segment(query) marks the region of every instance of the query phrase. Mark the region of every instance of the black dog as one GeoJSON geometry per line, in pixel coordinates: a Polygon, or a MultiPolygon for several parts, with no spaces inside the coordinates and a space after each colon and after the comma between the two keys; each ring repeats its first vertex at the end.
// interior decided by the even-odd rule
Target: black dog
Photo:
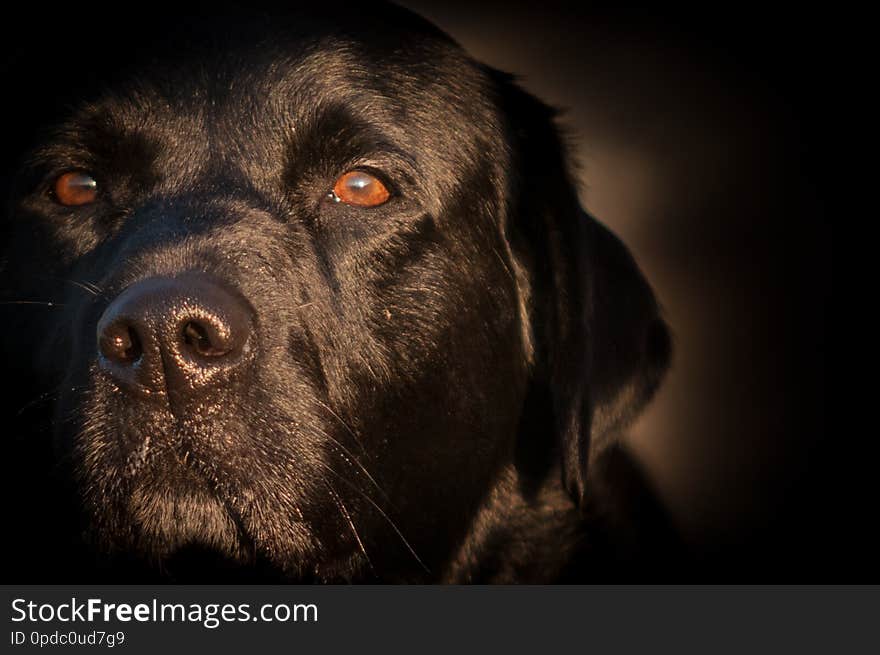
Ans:
{"type": "Polygon", "coordinates": [[[15,423],[7,449],[18,533],[10,567],[15,576],[86,578],[143,564],[179,580],[241,573],[290,579],[474,582],[594,579],[636,564],[663,523],[629,458],[613,444],[654,392],[670,359],[670,340],[651,291],[623,244],[581,210],[552,110],[521,90],[508,76],[475,62],[439,30],[398,7],[370,6],[368,11],[336,7],[325,15],[245,16],[231,10],[207,20],[142,22],[132,31],[64,25],[75,36],[62,61],[48,61],[43,100],[19,103],[44,130],[19,136],[29,153],[15,160],[3,259],[4,346],[17,383],[4,400],[15,423]],[[59,465],[53,467],[40,448],[52,431],[59,465]]]}

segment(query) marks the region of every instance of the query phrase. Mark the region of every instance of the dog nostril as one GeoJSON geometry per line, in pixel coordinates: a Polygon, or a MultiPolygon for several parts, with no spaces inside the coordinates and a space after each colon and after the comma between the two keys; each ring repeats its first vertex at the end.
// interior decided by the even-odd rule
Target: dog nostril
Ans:
{"type": "Polygon", "coordinates": [[[182,336],[184,343],[198,354],[204,357],[217,357],[225,355],[229,353],[231,349],[223,347],[220,343],[216,343],[212,339],[208,328],[204,325],[196,321],[189,321],[184,325],[182,336]]]}
{"type": "Polygon", "coordinates": [[[143,352],[142,345],[137,333],[132,326],[125,324],[117,324],[101,334],[99,346],[101,354],[109,360],[121,364],[132,364],[140,358],[143,352]]]}
{"type": "Polygon", "coordinates": [[[140,340],[136,332],[132,328],[128,328],[125,332],[123,337],[118,341],[119,345],[122,349],[123,355],[126,361],[134,362],[141,357],[143,350],[140,340]]]}

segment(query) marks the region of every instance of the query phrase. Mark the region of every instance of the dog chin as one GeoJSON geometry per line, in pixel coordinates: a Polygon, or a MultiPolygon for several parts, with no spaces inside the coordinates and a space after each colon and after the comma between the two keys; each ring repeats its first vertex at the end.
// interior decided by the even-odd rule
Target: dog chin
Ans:
{"type": "Polygon", "coordinates": [[[219,498],[208,490],[194,487],[182,490],[170,486],[164,489],[140,486],[133,491],[127,509],[131,525],[131,537],[137,550],[148,557],[162,560],[180,551],[197,549],[215,553],[231,560],[243,562],[247,559],[246,552],[239,530],[234,519],[219,498]]]}

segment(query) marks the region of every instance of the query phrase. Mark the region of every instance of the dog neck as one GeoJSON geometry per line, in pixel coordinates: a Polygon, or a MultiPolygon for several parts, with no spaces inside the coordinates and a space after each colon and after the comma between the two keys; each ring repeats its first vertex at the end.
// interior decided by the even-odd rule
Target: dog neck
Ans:
{"type": "Polygon", "coordinates": [[[579,511],[563,489],[559,480],[547,480],[536,493],[524,492],[521,476],[512,464],[502,470],[493,488],[476,514],[465,539],[451,560],[442,577],[442,582],[450,584],[536,582],[559,578],[563,573],[568,562],[583,546],[585,536],[579,511]]]}

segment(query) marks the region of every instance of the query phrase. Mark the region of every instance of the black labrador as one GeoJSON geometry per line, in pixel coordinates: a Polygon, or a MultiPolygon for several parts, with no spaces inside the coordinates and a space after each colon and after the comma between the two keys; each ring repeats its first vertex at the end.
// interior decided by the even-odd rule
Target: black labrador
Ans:
{"type": "Polygon", "coordinates": [[[440,30],[402,8],[366,3],[314,11],[262,12],[218,7],[210,19],[157,14],[106,26],[72,16],[5,69],[5,87],[22,88],[7,154],[8,213],[3,224],[3,341],[10,388],[4,393],[8,522],[7,580],[272,580],[430,582],[532,582],[635,579],[664,570],[676,539],[636,465],[617,444],[620,433],[654,394],[670,359],[670,337],[650,288],[622,242],[582,210],[554,113],[504,74],[475,61],[440,30]]]}

